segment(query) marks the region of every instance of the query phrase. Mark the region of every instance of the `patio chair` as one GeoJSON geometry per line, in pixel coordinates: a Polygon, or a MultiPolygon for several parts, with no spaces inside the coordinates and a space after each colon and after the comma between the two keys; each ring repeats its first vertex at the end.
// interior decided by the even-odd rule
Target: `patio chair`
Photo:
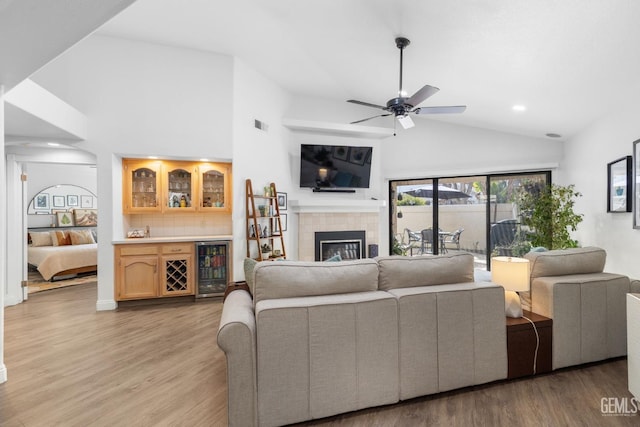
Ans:
{"type": "Polygon", "coordinates": [[[423,229],[421,232],[421,236],[422,240],[421,250],[422,254],[431,253],[433,253],[433,231],[432,227],[427,229],[423,229]]]}
{"type": "Polygon", "coordinates": [[[448,251],[449,247],[446,246],[448,245],[455,245],[455,250],[460,250],[460,236],[461,234],[464,230],[464,228],[460,228],[455,231],[449,235],[445,236],[443,242],[443,246],[444,252],[448,251]]]}
{"type": "Polygon", "coordinates": [[[501,251],[500,255],[511,255],[509,247],[511,247],[516,238],[517,230],[517,223],[515,219],[505,219],[507,220],[502,220],[491,225],[490,234],[491,254],[497,246],[501,251]]]}
{"type": "Polygon", "coordinates": [[[405,234],[408,236],[406,241],[408,246],[407,247],[411,256],[413,256],[414,250],[418,250],[422,248],[422,241],[421,234],[413,231],[405,227],[405,234]]]}

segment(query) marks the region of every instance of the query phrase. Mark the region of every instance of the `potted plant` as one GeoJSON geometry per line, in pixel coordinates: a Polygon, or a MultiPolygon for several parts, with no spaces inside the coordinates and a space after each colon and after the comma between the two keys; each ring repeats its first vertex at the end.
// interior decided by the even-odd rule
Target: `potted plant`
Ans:
{"type": "Polygon", "coordinates": [[[258,208],[259,212],[261,217],[265,217],[266,215],[266,206],[264,205],[259,205],[258,208]]]}
{"type": "Polygon", "coordinates": [[[574,198],[582,196],[580,192],[575,191],[574,185],[562,186],[553,184],[541,186],[535,184],[524,186],[516,195],[516,201],[521,213],[521,224],[528,227],[527,238],[533,247],[544,247],[548,249],[560,249],[578,247],[578,242],[570,237],[570,231],[576,231],[577,225],[583,220],[583,215],[575,213],[573,209],[575,203],[574,198]]]}
{"type": "Polygon", "coordinates": [[[262,259],[266,259],[270,258],[272,249],[270,245],[266,243],[265,243],[261,245],[261,247],[262,259]]]}

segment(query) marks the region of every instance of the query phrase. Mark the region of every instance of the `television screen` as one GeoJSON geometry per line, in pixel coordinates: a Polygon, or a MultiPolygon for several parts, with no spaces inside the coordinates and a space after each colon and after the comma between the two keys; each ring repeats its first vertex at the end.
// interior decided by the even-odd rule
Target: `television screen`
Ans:
{"type": "Polygon", "coordinates": [[[325,188],[369,188],[372,152],[372,147],[349,146],[319,145],[301,144],[300,187],[325,188]]]}

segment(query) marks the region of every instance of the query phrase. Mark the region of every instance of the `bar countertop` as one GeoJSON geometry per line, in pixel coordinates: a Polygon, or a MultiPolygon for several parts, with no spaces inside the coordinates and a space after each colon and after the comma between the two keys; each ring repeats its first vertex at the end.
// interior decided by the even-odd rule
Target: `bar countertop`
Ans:
{"type": "Polygon", "coordinates": [[[112,244],[116,245],[125,244],[135,244],[158,243],[194,242],[204,242],[227,241],[233,240],[233,235],[201,235],[199,236],[166,236],[160,237],[138,238],[125,238],[118,240],[113,240],[112,244]]]}

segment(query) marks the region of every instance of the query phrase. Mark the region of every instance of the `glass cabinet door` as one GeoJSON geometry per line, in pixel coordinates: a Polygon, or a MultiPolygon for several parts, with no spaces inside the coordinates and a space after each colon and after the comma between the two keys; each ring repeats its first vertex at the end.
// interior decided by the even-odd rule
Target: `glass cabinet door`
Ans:
{"type": "Polygon", "coordinates": [[[187,211],[194,210],[197,202],[194,198],[195,194],[195,180],[196,176],[192,166],[168,163],[165,174],[166,179],[165,204],[165,210],[187,211]]]}
{"type": "Polygon", "coordinates": [[[150,162],[141,161],[137,162],[129,162],[125,163],[125,190],[123,203],[124,211],[130,213],[141,212],[152,212],[160,210],[159,202],[158,198],[159,194],[159,164],[156,162],[150,162]]]}
{"type": "Polygon", "coordinates": [[[229,189],[230,181],[230,172],[228,167],[223,164],[201,164],[199,169],[200,187],[200,204],[199,209],[203,210],[222,211],[228,212],[231,210],[230,205],[230,193],[229,189]]]}

